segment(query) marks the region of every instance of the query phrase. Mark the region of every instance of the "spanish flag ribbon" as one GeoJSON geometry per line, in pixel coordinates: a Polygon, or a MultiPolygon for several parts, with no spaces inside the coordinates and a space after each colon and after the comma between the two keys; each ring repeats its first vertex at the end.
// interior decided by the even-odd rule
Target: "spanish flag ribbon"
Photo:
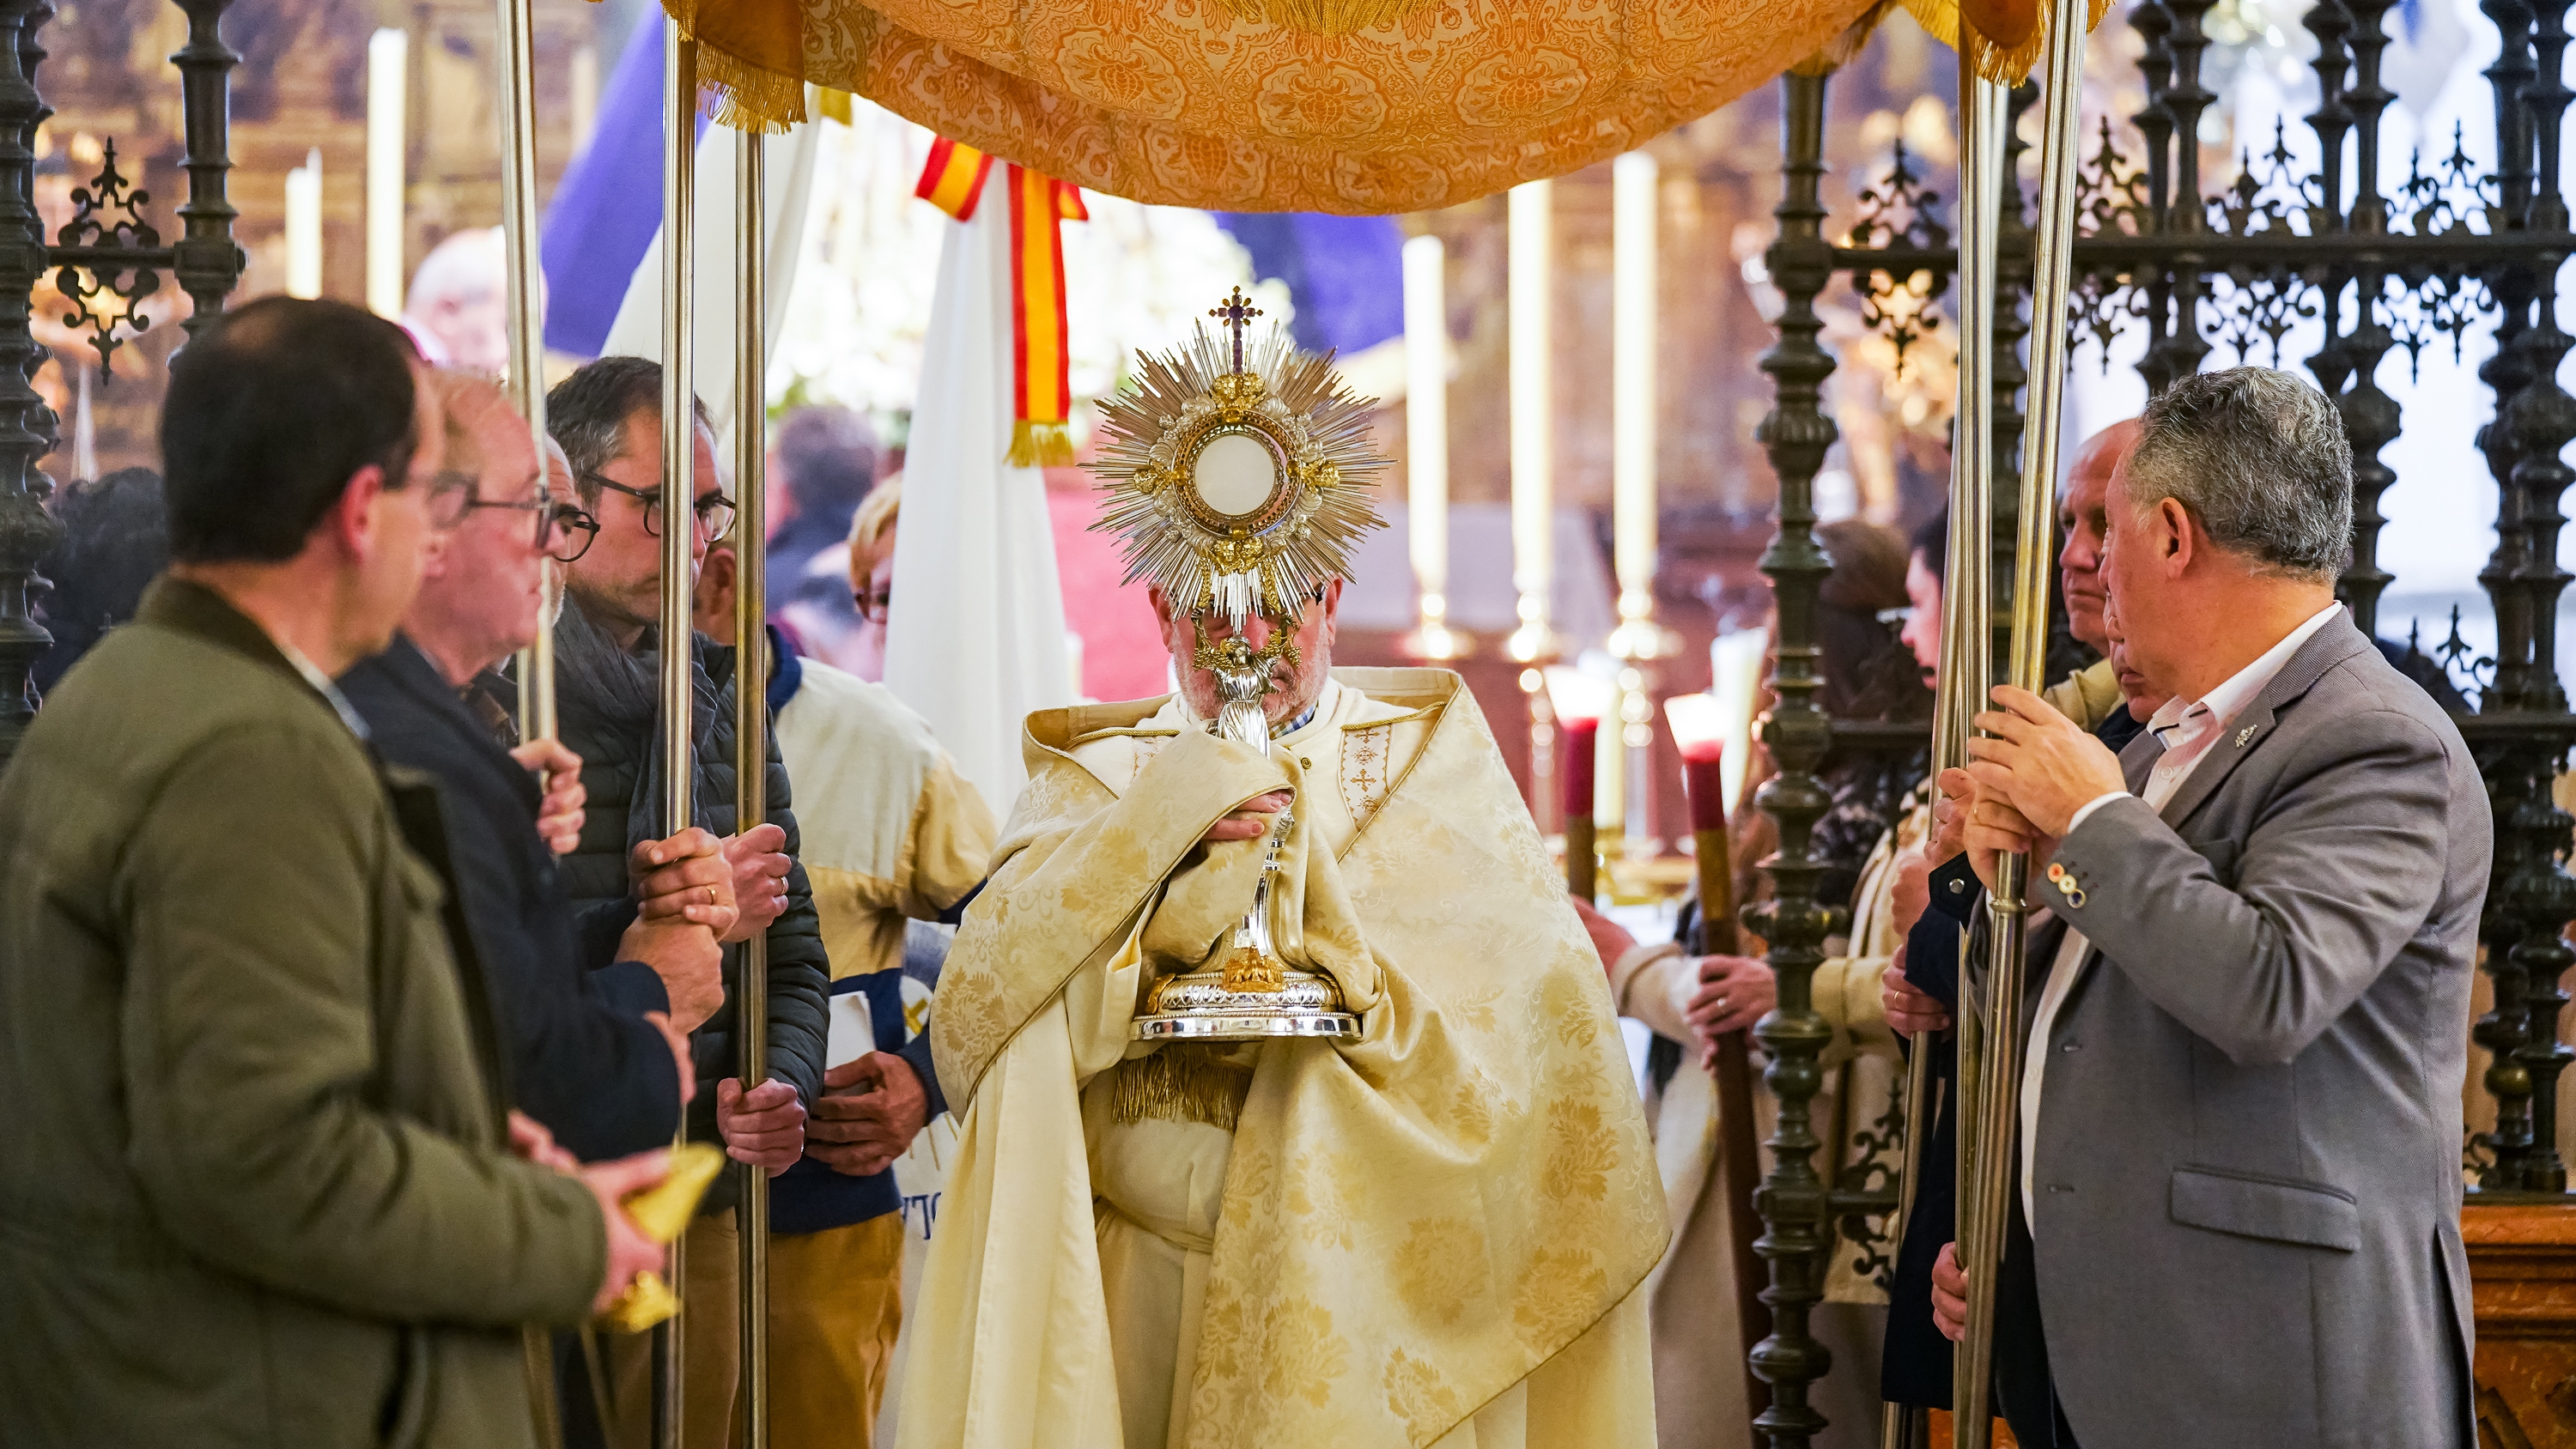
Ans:
{"type": "MultiPolygon", "coordinates": [[[[1015,419],[1008,457],[1014,467],[1071,465],[1069,358],[1061,222],[1089,220],[1079,187],[1011,163],[1006,172],[1011,257],[1015,419]]],[[[915,193],[962,222],[972,219],[993,159],[971,147],[940,137],[934,144],[915,193]]]]}

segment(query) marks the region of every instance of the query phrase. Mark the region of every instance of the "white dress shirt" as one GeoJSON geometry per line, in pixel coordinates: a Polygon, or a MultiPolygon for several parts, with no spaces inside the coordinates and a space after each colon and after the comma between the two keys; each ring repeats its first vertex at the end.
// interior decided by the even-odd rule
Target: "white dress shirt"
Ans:
{"type": "MultiPolygon", "coordinates": [[[[2302,644],[2343,610],[2338,602],[2308,618],[2258,658],[2196,701],[2168,700],[2148,721],[2147,728],[2166,747],[2150,771],[2143,799],[2160,812],[2235,719],[2274,678],[2302,644]]],[[[2035,1224],[2034,1157],[2041,1094],[2053,1023],[2087,962],[2090,946],[2083,934],[2069,927],[2046,980],[2026,1052],[2020,1107],[2020,1165],[2026,1221],[2035,1224]]],[[[2125,789],[2103,793],[2080,808],[2069,823],[2069,836],[2099,807],[2130,794],[2125,789]]]]}

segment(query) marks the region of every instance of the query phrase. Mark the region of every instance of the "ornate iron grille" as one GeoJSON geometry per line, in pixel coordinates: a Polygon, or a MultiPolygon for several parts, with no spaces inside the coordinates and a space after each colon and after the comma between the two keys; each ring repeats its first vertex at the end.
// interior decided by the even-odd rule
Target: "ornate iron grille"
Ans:
{"type": "Polygon", "coordinates": [[[161,271],[172,272],[195,305],[184,325],[191,334],[219,314],[246,261],[231,234],[236,212],[227,199],[229,74],[241,58],[222,43],[218,22],[233,0],[174,0],[188,18],[188,41],[171,59],[180,72],[189,196],[177,210],[184,229],[176,244],[164,244],[141,210],[150,202],[118,172],[111,143],[102,172],[75,195],[76,215],[49,247],[34,200],[36,130],[51,113],[34,84],[45,53],[38,34],[57,12],[50,0],[0,0],[0,764],[6,763],[34,710],[28,679],[34,662],[53,641],[32,616],[31,605],[47,586],[37,566],[61,532],[42,504],[53,486],[36,465],[58,443],[57,419],[31,384],[47,353],[31,333],[31,296],[38,280],[50,269],[71,309],[61,320],[89,332],[103,372],[116,345],[120,322],[138,332],[148,325],[134,305],[158,289],[161,271]]]}
{"type": "MultiPolygon", "coordinates": [[[[2144,40],[2143,155],[2123,154],[2107,121],[2086,161],[2068,326],[2098,342],[2143,328],[2140,374],[2152,392],[2200,369],[2213,352],[2307,370],[2338,406],[2356,458],[2355,552],[2338,590],[2368,633],[2391,577],[2377,562],[2381,498],[2397,477],[2381,454],[2403,429],[2402,409],[2378,378],[2393,353],[2459,345],[2470,328],[2491,327],[2497,351],[2479,370],[2497,414],[2477,437],[2496,490],[2497,544],[2480,580],[2495,605],[2497,650],[2467,670],[2472,711],[2460,719],[2494,802],[2497,850],[2481,934],[2496,1001],[2471,1034],[2494,1055],[2482,1082],[2497,1104],[2497,1127],[2471,1144],[2470,1166],[2483,1193],[2565,1193],[2568,1175],[2556,1149],[2556,1079],[2575,1054],[2557,1039],[2561,977],[2576,960],[2559,932],[2576,914],[2576,885],[2564,865],[2576,823],[2551,800],[2576,733],[2555,663],[2557,602],[2570,577],[2556,562],[2576,405],[2555,376],[2572,340],[2556,318],[2559,267],[2574,252],[2560,151],[2570,0],[2481,0],[2503,41],[2490,67],[2497,162],[2482,171],[2455,132],[2448,156],[2417,159],[2393,194],[2381,193],[2381,117],[2395,97],[2380,75],[2393,0],[2317,0],[2303,24],[2317,39],[2316,169],[2301,172],[2281,129],[2230,184],[2205,191],[2195,134],[2217,96],[2202,83],[2211,0],[2139,0],[2127,22],[2144,40]],[[2322,325],[2323,343],[2306,356],[2287,356],[2305,325],[2322,325]]],[[[1804,1445],[1823,1424],[1806,1395],[1829,1361],[1807,1326],[1821,1288],[1831,1224],[1882,1210],[1883,1184],[1827,1182],[1809,1112],[1829,1031],[1812,1006],[1812,976],[1839,921],[1818,901],[1813,829],[1827,802],[1816,775],[1844,727],[1816,707],[1814,605],[1826,564],[1814,537],[1813,480],[1837,434],[1820,401],[1835,361],[1819,344],[1818,296],[1847,276],[1868,320],[1902,348],[1926,345],[1925,309],[1947,298],[1956,255],[1939,203],[1901,150],[1885,176],[1858,193],[1859,224],[1835,238],[1820,197],[1826,77],[1784,78],[1783,191],[1766,266],[1784,298],[1777,345],[1762,359],[1778,398],[1758,433],[1780,480],[1779,530],[1761,563],[1778,597],[1777,705],[1763,734],[1780,770],[1758,797],[1779,826],[1772,895],[1755,920],[1780,979],[1779,1010],[1760,1030],[1780,1104],[1773,1169],[1759,1194],[1775,1332],[1752,1351],[1773,1403],[1756,1423],[1774,1445],[1804,1445]]],[[[1997,552],[2011,549],[2030,248],[2024,204],[2007,166],[1996,319],[1997,552]]],[[[2007,558],[1997,559],[1998,620],[2009,617],[2007,558]]]]}

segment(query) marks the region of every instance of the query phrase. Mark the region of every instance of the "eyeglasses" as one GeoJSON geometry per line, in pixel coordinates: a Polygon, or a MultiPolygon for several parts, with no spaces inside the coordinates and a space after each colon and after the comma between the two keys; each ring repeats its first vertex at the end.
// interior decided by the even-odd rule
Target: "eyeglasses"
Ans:
{"type": "MultiPolygon", "coordinates": [[[[692,506],[700,536],[710,540],[722,538],[730,531],[736,512],[735,501],[719,492],[698,497],[692,506]]],[[[623,494],[641,501],[644,506],[644,528],[649,536],[660,537],[661,499],[659,490],[646,490],[623,485],[593,472],[583,472],[577,475],[591,485],[623,494]]]]}
{"type": "Polygon", "coordinates": [[[878,589],[863,589],[854,591],[853,602],[860,617],[867,622],[874,624],[883,624],[887,621],[891,597],[891,585],[878,589]]]}
{"type": "Polygon", "coordinates": [[[575,505],[561,500],[529,498],[509,500],[484,499],[476,495],[476,479],[470,474],[441,473],[434,482],[429,496],[433,522],[442,528],[455,528],[475,509],[513,510],[533,515],[535,532],[534,546],[560,562],[570,563],[584,555],[600,530],[595,518],[575,505]],[[450,516],[440,523],[440,508],[450,509],[450,516]]]}
{"type": "Polygon", "coordinates": [[[476,479],[473,475],[443,470],[432,477],[426,490],[424,504],[427,520],[434,530],[445,532],[457,527],[475,502],[476,479]]]}

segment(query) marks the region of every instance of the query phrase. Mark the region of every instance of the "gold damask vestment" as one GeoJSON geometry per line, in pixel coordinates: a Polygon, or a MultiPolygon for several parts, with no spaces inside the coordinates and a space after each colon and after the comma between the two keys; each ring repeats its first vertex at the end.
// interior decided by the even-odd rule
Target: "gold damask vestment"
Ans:
{"type": "Polygon", "coordinates": [[[1310,723],[1274,742],[1269,759],[1205,733],[1174,701],[1092,706],[1033,715],[1025,745],[1032,776],[945,970],[930,1028],[962,1132],[922,1292],[900,1420],[906,1449],[1278,1449],[1440,1445],[1444,1449],[1652,1445],[1654,1429],[1642,1282],[1667,1238],[1660,1185],[1601,970],[1470,695],[1442,670],[1338,670],[1310,723]],[[1198,846],[1209,825],[1245,800],[1283,786],[1296,794],[1283,863],[1282,957],[1332,977],[1363,1024],[1359,1038],[1172,1047],[1130,1042],[1129,1026],[1154,975],[1197,968],[1251,901],[1259,842],[1198,846]]]}

